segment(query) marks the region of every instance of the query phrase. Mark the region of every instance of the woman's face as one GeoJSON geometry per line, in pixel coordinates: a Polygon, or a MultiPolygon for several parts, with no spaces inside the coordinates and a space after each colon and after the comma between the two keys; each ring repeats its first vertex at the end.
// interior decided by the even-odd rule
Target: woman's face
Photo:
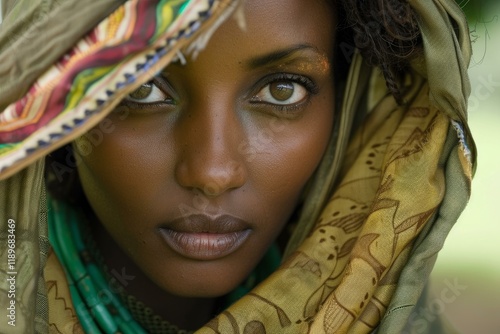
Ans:
{"type": "Polygon", "coordinates": [[[99,126],[73,143],[80,157],[79,173],[85,193],[98,219],[121,248],[149,278],[166,291],[179,296],[217,297],[234,289],[254,268],[278,235],[294,210],[304,186],[320,162],[329,138],[334,117],[334,90],[332,68],[335,22],[333,12],[326,1],[280,0],[248,0],[245,5],[246,32],[230,18],[215,33],[206,47],[196,59],[189,59],[186,65],[176,63],[169,66],[149,84],[136,91],[99,126]],[[92,134],[105,128],[102,142],[88,149],[92,134]]]}

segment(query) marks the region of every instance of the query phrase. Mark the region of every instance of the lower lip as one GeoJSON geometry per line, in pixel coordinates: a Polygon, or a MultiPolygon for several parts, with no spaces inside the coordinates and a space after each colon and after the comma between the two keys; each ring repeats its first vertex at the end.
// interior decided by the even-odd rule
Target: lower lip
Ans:
{"type": "Polygon", "coordinates": [[[234,252],[246,241],[250,234],[250,229],[246,230],[228,233],[195,233],[179,232],[167,229],[160,229],[160,233],[165,241],[174,251],[186,257],[197,260],[215,260],[226,256],[234,252]]]}

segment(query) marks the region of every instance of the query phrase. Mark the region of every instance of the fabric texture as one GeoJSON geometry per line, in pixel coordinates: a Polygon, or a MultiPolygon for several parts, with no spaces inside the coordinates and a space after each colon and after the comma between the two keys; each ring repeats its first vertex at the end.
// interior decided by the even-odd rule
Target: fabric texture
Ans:
{"type": "Polygon", "coordinates": [[[48,67],[54,64],[63,53],[94,26],[108,15],[125,0],[97,0],[88,3],[64,0],[42,0],[20,1],[2,0],[4,18],[0,35],[0,75],[10,79],[0,82],[0,106],[2,110],[12,101],[19,99],[24,96],[31,85],[48,67]]]}
{"type": "MultiPolygon", "coordinates": [[[[366,64],[359,53],[354,53],[329,148],[312,182],[294,233],[287,247],[284,263],[271,276],[196,333],[393,333],[432,332],[434,324],[422,324],[412,314],[421,296],[438,252],[469,197],[476,152],[467,124],[467,99],[470,93],[467,69],[471,53],[467,22],[454,0],[409,0],[418,15],[425,53],[413,61],[406,79],[405,104],[399,106],[387,92],[380,72],[366,64]]],[[[221,0],[119,1],[101,0],[90,3],[72,0],[8,0],[2,7],[5,16],[0,32],[0,167],[0,240],[7,246],[9,218],[15,221],[16,259],[14,270],[4,260],[0,266],[4,272],[16,272],[16,327],[0,322],[0,332],[16,333],[37,332],[82,333],[70,296],[64,270],[54,253],[49,253],[44,183],[44,156],[98,125],[121,99],[175,59],[201,50],[219,24],[236,12],[242,18],[240,1],[221,0]],[[34,31],[43,32],[43,36],[34,39],[34,31]]],[[[8,282],[1,282],[1,307],[8,307],[8,282]]],[[[2,260],[7,258],[8,248],[1,246],[2,260]]]]}

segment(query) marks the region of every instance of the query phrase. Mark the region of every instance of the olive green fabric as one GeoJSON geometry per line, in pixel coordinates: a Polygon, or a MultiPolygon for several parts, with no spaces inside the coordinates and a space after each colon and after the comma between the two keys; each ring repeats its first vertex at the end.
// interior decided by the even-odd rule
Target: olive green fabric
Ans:
{"type": "MultiPolygon", "coordinates": [[[[102,19],[121,4],[125,0],[101,0],[85,1],[63,0],[1,0],[3,18],[0,33],[0,110],[23,96],[33,82],[69,48],[102,19]]],[[[7,321],[0,322],[0,333],[48,333],[48,304],[43,274],[45,263],[49,248],[43,178],[44,163],[42,159],[6,180],[0,181],[0,239],[3,245],[7,245],[7,220],[14,219],[16,223],[16,326],[9,325],[7,321]]],[[[2,281],[0,286],[2,290],[1,307],[5,310],[11,300],[7,298],[7,281],[2,281]]],[[[0,257],[7,260],[7,247],[1,246],[0,257]]],[[[6,265],[2,262],[2,269],[6,265]]]]}
{"type": "Polygon", "coordinates": [[[432,103],[455,120],[460,121],[465,128],[463,136],[470,137],[469,143],[470,157],[475,169],[476,149],[467,124],[467,102],[471,91],[468,68],[472,54],[470,35],[467,21],[463,12],[457,3],[453,0],[410,0],[409,2],[418,14],[419,25],[423,39],[424,49],[424,60],[418,57],[412,64],[413,68],[428,80],[430,88],[429,96],[432,103]]]}
{"type": "Polygon", "coordinates": [[[1,303],[2,310],[6,310],[10,305],[11,300],[15,300],[15,326],[9,325],[8,321],[13,320],[4,316],[0,324],[0,333],[48,333],[48,305],[45,294],[44,278],[42,273],[49,247],[47,231],[47,219],[45,203],[45,195],[43,183],[43,161],[39,161],[6,180],[0,181],[0,239],[1,245],[0,249],[1,267],[9,277],[15,276],[15,298],[9,298],[8,293],[10,286],[5,279],[0,280],[1,303]],[[15,236],[15,263],[13,267],[7,266],[7,254],[9,249],[7,245],[8,235],[13,232],[15,236]],[[15,223],[14,231],[9,231],[7,222],[12,219],[15,223]]]}
{"type": "Polygon", "coordinates": [[[4,18],[0,32],[0,94],[0,110],[3,110],[6,106],[24,95],[32,83],[70,47],[93,27],[126,0],[98,0],[86,1],[64,0],[2,0],[2,11],[4,18]]]}
{"type": "Polygon", "coordinates": [[[462,11],[454,1],[414,0],[410,2],[419,15],[419,24],[423,37],[424,44],[425,62],[420,59],[414,62],[414,68],[429,80],[431,103],[448,114],[452,119],[459,120],[464,128],[451,129],[440,163],[446,168],[446,195],[432,224],[429,224],[416,241],[412,254],[399,279],[398,286],[388,310],[380,326],[380,333],[400,333],[407,323],[406,333],[412,333],[410,324],[422,324],[419,328],[431,333],[438,333],[432,327],[432,323],[422,316],[424,309],[428,307],[423,300],[419,307],[409,304],[409,300],[417,301],[426,283],[439,252],[443,246],[446,237],[468,201],[470,194],[470,180],[476,165],[476,149],[467,124],[467,102],[471,89],[467,71],[472,53],[468,26],[462,11]],[[459,161],[465,157],[458,155],[460,145],[466,145],[464,152],[471,161],[472,170],[467,171],[465,176],[459,161]],[[407,320],[414,311],[412,322],[407,320]],[[462,142],[459,138],[468,138],[467,142],[462,142]]]}
{"type": "Polygon", "coordinates": [[[432,321],[425,317],[428,312],[430,304],[435,297],[429,294],[425,289],[426,284],[439,252],[443,246],[446,237],[458,218],[468,200],[470,184],[469,180],[463,176],[458,155],[459,150],[456,141],[456,134],[454,129],[450,129],[448,137],[440,163],[445,166],[446,184],[446,194],[432,224],[428,225],[421,233],[415,244],[412,254],[408,261],[399,278],[397,288],[379,329],[378,333],[447,333],[451,331],[436,330],[435,326],[440,326],[439,315],[434,313],[436,320],[432,321]]]}

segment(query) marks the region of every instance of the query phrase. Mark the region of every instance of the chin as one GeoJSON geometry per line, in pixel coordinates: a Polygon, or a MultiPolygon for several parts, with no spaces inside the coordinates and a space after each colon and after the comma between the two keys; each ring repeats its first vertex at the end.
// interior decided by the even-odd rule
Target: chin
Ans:
{"type": "Polygon", "coordinates": [[[179,297],[190,298],[216,298],[221,297],[228,294],[234,290],[242,282],[238,282],[234,284],[221,284],[220,280],[213,282],[210,280],[203,280],[205,281],[190,282],[181,286],[167,286],[161,287],[168,293],[179,297]]]}
{"type": "Polygon", "coordinates": [[[150,279],[164,291],[172,295],[189,298],[216,298],[226,295],[231,292],[244,282],[251,272],[253,267],[238,268],[233,265],[216,261],[218,263],[207,263],[202,261],[195,263],[189,261],[180,268],[174,265],[168,266],[170,268],[163,273],[156,272],[152,275],[148,275],[150,279]]]}

